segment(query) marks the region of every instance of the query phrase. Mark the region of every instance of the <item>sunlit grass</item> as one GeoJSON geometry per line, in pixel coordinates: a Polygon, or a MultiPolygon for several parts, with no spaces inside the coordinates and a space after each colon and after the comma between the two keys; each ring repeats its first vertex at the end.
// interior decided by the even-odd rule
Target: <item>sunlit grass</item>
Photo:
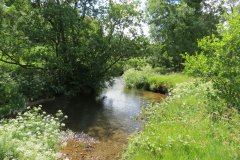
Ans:
{"type": "Polygon", "coordinates": [[[146,67],[141,70],[130,69],[125,72],[124,75],[124,79],[126,87],[131,88],[136,88],[140,89],[141,88],[152,91],[158,92],[159,90],[159,88],[164,87],[169,90],[174,87],[176,86],[176,84],[184,82],[188,82],[192,81],[192,78],[184,74],[180,73],[174,73],[162,75],[154,71],[155,70],[149,67],[146,67]]]}
{"type": "Polygon", "coordinates": [[[192,159],[217,160],[222,159],[226,160],[239,159],[240,155],[239,151],[240,147],[240,123],[239,125],[240,117],[238,112],[233,109],[228,109],[223,102],[219,101],[215,102],[212,100],[208,100],[207,95],[209,90],[212,92],[210,83],[206,84],[197,84],[193,82],[178,85],[173,91],[173,95],[166,99],[166,101],[161,104],[155,104],[149,107],[143,114],[145,116],[146,124],[144,130],[141,132],[132,136],[127,150],[124,155],[124,159],[131,160],[158,160],[162,159],[171,160],[180,159],[185,160],[192,159]],[[221,110],[212,110],[212,107],[218,105],[222,105],[216,108],[221,108],[221,110]]]}
{"type": "Polygon", "coordinates": [[[188,76],[181,73],[174,73],[170,74],[164,75],[155,74],[149,77],[148,76],[147,83],[149,83],[151,91],[152,90],[153,90],[161,85],[165,86],[169,88],[172,88],[176,86],[176,84],[184,82],[189,82],[193,79],[192,78],[188,76]]]}

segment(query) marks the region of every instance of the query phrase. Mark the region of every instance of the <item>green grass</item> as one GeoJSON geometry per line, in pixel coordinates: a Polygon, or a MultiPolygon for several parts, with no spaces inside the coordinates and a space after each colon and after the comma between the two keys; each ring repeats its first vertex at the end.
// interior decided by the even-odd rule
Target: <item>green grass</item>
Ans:
{"type": "Polygon", "coordinates": [[[209,100],[207,96],[209,92],[215,92],[211,88],[211,84],[209,83],[205,84],[193,82],[178,84],[173,91],[173,96],[168,97],[162,104],[154,104],[148,107],[142,114],[145,118],[145,126],[143,131],[132,136],[130,139],[128,147],[122,159],[131,160],[176,160],[174,159],[183,160],[195,159],[212,160],[218,160],[223,159],[225,160],[240,159],[240,117],[237,111],[225,107],[225,103],[220,100],[217,101],[209,100]],[[213,109],[214,107],[218,109],[213,109]]]}
{"type": "Polygon", "coordinates": [[[178,83],[187,82],[189,82],[193,79],[188,76],[181,73],[174,73],[170,74],[164,75],[155,74],[147,78],[147,83],[149,83],[151,91],[152,90],[153,90],[157,88],[158,86],[162,85],[168,87],[166,88],[171,88],[175,87],[178,83]]]}
{"type": "Polygon", "coordinates": [[[174,73],[163,75],[161,75],[155,72],[152,68],[148,67],[146,67],[141,70],[131,69],[127,70],[124,74],[124,79],[126,87],[131,88],[135,88],[148,90],[156,92],[164,92],[165,89],[167,91],[176,86],[176,84],[184,82],[189,82],[193,79],[192,78],[188,76],[181,73],[174,73]]]}

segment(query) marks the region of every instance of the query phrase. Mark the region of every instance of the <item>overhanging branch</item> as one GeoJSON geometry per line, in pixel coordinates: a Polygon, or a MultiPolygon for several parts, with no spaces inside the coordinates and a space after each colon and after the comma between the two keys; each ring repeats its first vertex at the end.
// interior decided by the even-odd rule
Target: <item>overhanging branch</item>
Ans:
{"type": "Polygon", "coordinates": [[[35,66],[34,65],[24,64],[19,63],[21,62],[14,61],[10,61],[3,59],[3,55],[0,60],[0,61],[8,64],[17,65],[25,69],[35,69],[44,70],[44,68],[35,66]]]}

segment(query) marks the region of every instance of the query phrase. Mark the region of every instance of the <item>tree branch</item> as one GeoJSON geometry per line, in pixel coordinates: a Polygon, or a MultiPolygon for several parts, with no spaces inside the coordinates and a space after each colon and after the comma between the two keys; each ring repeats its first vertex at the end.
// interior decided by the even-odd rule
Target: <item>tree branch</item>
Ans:
{"type": "Polygon", "coordinates": [[[7,55],[12,61],[5,60],[4,61],[3,56],[2,54],[0,61],[1,61],[8,64],[17,65],[25,69],[35,69],[44,70],[44,68],[35,66],[34,65],[22,64],[20,62],[13,60],[11,56],[7,55]]]}

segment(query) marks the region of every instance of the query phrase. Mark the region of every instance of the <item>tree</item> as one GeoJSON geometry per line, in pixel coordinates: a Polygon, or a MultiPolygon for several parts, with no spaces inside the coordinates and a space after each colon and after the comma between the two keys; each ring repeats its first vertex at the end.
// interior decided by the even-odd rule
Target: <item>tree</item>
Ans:
{"type": "Polygon", "coordinates": [[[41,80],[44,84],[39,85],[36,90],[40,89],[41,94],[35,98],[50,94],[76,94],[82,92],[94,92],[103,86],[105,81],[111,78],[114,67],[117,62],[139,55],[143,52],[144,42],[142,37],[136,34],[134,30],[129,29],[139,24],[138,21],[139,14],[135,7],[137,3],[115,3],[111,1],[107,1],[100,5],[96,5],[97,2],[93,0],[58,0],[54,1],[50,0],[28,0],[4,0],[0,9],[1,22],[0,43],[0,61],[17,67],[14,75],[20,84],[25,82],[22,89],[25,94],[31,94],[29,90],[35,83],[32,79],[41,80]],[[126,34],[127,28],[129,34],[126,34]],[[36,78],[30,79],[31,76],[36,78]]]}
{"type": "Polygon", "coordinates": [[[160,43],[165,47],[159,48],[159,54],[166,54],[172,58],[173,64],[173,68],[178,71],[182,70],[182,64],[183,60],[180,54],[187,52],[190,54],[192,54],[199,49],[197,45],[197,40],[201,38],[206,35],[211,35],[209,34],[215,33],[216,29],[215,25],[218,21],[217,11],[213,11],[205,12],[203,8],[204,8],[205,0],[199,0],[195,1],[191,0],[162,0],[158,1],[154,0],[149,0],[148,5],[149,23],[151,26],[151,35],[154,43],[160,43]]]}

